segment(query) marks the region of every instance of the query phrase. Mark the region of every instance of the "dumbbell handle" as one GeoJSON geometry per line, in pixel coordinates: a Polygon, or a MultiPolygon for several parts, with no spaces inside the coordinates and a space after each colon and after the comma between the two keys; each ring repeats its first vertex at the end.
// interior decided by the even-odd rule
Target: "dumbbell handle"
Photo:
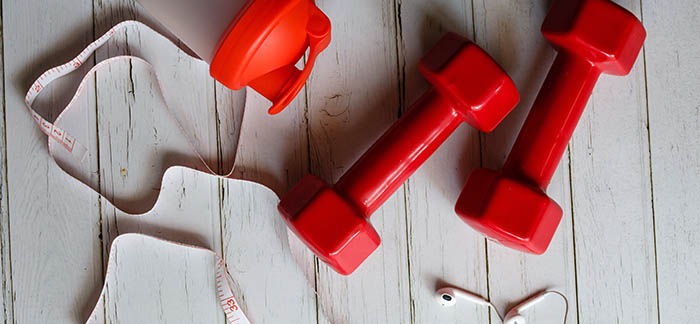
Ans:
{"type": "Polygon", "coordinates": [[[463,116],[442,96],[434,90],[430,90],[419,99],[406,114],[389,129],[384,134],[341,178],[334,187],[335,191],[351,203],[368,218],[375,211],[409,178],[464,120],[463,116]]]}
{"type": "Polygon", "coordinates": [[[545,81],[504,166],[503,172],[516,178],[528,181],[544,190],[549,184],[591,95],[594,87],[600,75],[601,71],[590,62],[576,55],[565,52],[560,52],[555,60],[545,81]]]}

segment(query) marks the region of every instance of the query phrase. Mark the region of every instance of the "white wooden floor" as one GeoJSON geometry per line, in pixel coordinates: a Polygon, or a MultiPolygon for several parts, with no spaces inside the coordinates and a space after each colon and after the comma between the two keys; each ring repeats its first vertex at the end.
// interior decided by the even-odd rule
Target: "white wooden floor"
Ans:
{"type": "MultiPolygon", "coordinates": [[[[443,309],[434,300],[434,289],[447,284],[465,288],[492,299],[501,311],[538,290],[553,288],[567,294],[571,307],[567,323],[696,323],[700,305],[700,103],[700,1],[616,0],[643,20],[649,34],[645,48],[629,77],[602,77],[548,191],[563,208],[565,216],[546,255],[527,255],[490,243],[469,228],[453,212],[453,206],[471,168],[501,166],[555,54],[538,32],[549,0],[316,0],[333,22],[333,44],[323,53],[304,91],[280,116],[266,116],[267,102],[252,91],[231,92],[208,78],[207,67],[151,33],[131,29],[117,36],[118,41],[98,51],[95,61],[125,53],[154,59],[166,100],[173,100],[171,115],[165,109],[152,73],[141,61],[119,61],[87,76],[89,84],[77,102],[84,108],[65,113],[61,121],[91,149],[86,168],[65,173],[49,155],[47,141],[23,106],[23,98],[30,84],[45,70],[68,61],[120,20],[137,19],[155,25],[132,0],[3,0],[2,5],[2,94],[0,198],[2,275],[2,318],[5,323],[84,323],[98,299],[112,242],[121,233],[141,233],[209,248],[225,257],[237,296],[253,323],[500,323],[493,312],[464,303],[453,309],[443,309]],[[481,135],[464,124],[371,220],[383,238],[382,245],[352,277],[341,277],[316,260],[288,235],[276,211],[277,198],[309,171],[333,182],[428,87],[415,68],[418,59],[448,30],[474,38],[511,74],[521,90],[522,103],[493,134],[481,135]],[[208,175],[186,142],[189,137],[212,169],[224,175],[235,166],[233,177],[258,182],[270,187],[208,175]],[[101,192],[105,199],[73,177],[101,192]],[[177,129],[176,119],[184,126],[184,134],[177,129]]],[[[100,302],[100,320],[109,323],[225,323],[213,294],[212,255],[144,238],[115,246],[117,269],[108,280],[106,298],[100,302]]],[[[49,120],[58,116],[89,67],[64,79],[37,103],[39,109],[49,120]]],[[[564,306],[555,297],[527,313],[534,323],[560,323],[564,306]]],[[[64,161],[58,148],[52,147],[59,161],[64,161]]]]}

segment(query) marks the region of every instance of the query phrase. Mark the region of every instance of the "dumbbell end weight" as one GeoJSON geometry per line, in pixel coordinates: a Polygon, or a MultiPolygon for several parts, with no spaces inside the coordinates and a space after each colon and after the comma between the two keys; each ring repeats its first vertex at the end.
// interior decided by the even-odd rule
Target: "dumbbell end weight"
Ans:
{"type": "Polygon", "coordinates": [[[321,260],[329,265],[340,274],[349,275],[378,247],[381,241],[379,236],[367,219],[361,214],[353,206],[322,180],[313,175],[307,175],[291,189],[277,207],[289,227],[321,260]]]}
{"type": "Polygon", "coordinates": [[[508,247],[534,254],[543,254],[546,250],[562,217],[562,211],[558,204],[549,198],[543,190],[538,187],[489,169],[476,169],[471,174],[456,204],[455,211],[462,219],[476,230],[490,238],[508,247]]]}
{"type": "Polygon", "coordinates": [[[635,63],[646,38],[646,31],[641,22],[636,16],[624,8],[610,0],[554,0],[541,29],[543,35],[552,44],[559,49],[570,53],[588,61],[603,73],[620,76],[629,74],[635,63]]]}
{"type": "Polygon", "coordinates": [[[432,50],[423,57],[418,66],[421,73],[437,91],[442,97],[449,101],[456,113],[460,114],[464,122],[484,133],[491,132],[513,109],[519,101],[520,97],[516,85],[503,69],[480,47],[460,35],[453,33],[447,33],[432,50]]]}

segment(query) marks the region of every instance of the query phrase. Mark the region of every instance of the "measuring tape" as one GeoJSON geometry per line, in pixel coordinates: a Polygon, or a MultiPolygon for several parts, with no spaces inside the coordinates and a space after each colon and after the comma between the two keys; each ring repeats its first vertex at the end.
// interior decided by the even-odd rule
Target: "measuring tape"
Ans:
{"type": "MultiPolygon", "coordinates": [[[[63,113],[71,108],[84,89],[89,76],[108,64],[116,60],[137,60],[141,61],[155,72],[152,65],[142,58],[134,56],[118,56],[106,59],[95,65],[87,74],[80,83],[72,99],[53,123],[41,116],[33,107],[35,100],[50,83],[77,70],[89,60],[96,50],[106,44],[118,31],[130,28],[135,28],[156,34],[166,39],[166,37],[138,21],[126,21],[116,25],[82,51],[75,58],[64,64],[53,68],[43,73],[30,87],[25,97],[25,105],[39,129],[49,137],[49,151],[55,161],[55,157],[51,153],[52,143],[58,144],[82,164],[88,155],[88,146],[57,125],[63,113]]],[[[231,282],[223,258],[214,252],[205,248],[168,241],[160,240],[169,244],[208,251],[216,256],[216,291],[211,293],[216,293],[221,306],[229,323],[246,324],[251,324],[234,297],[231,282]]],[[[115,247],[121,242],[140,234],[126,234],[116,237],[110,248],[110,255],[100,300],[104,298],[108,279],[116,266],[116,261],[114,255],[115,247]]],[[[211,175],[216,175],[196,149],[194,144],[187,138],[189,146],[211,175]]],[[[98,303],[88,319],[87,324],[97,323],[100,315],[100,303],[98,303]]],[[[81,183],[97,193],[104,199],[110,200],[82,181],[81,183]]],[[[176,117],[175,119],[181,132],[185,134],[184,129],[176,117]]],[[[164,93],[160,82],[157,82],[160,88],[160,95],[164,93]]],[[[194,61],[199,59],[192,57],[194,61]]],[[[72,175],[62,167],[68,174],[72,175]]],[[[167,105],[167,101],[162,98],[167,105]]]]}

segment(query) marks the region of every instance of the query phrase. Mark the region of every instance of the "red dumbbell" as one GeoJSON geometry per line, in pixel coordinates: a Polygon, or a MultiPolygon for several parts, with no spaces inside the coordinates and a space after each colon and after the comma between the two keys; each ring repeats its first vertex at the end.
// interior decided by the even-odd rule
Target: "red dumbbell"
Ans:
{"type": "Polygon", "coordinates": [[[282,199],[278,208],[288,225],[315,254],[339,273],[349,275],[380,245],[380,238],[367,220],[445,140],[462,122],[466,122],[482,131],[491,131],[515,106],[520,99],[517,90],[511,79],[482,49],[457,34],[448,33],[438,43],[419,63],[419,70],[434,87],[420,98],[407,113],[390,128],[342,177],[332,188],[313,175],[307,175],[282,199]]]}
{"type": "Polygon", "coordinates": [[[629,73],[642,47],[646,33],[640,21],[630,12],[608,0],[555,0],[544,22],[542,29],[544,36],[560,50],[504,166],[500,172],[480,168],[472,172],[456,205],[456,211],[463,220],[482,233],[509,247],[537,254],[545,252],[562,217],[562,210],[545,192],[597,81],[601,74],[625,75],[629,73]]]}

